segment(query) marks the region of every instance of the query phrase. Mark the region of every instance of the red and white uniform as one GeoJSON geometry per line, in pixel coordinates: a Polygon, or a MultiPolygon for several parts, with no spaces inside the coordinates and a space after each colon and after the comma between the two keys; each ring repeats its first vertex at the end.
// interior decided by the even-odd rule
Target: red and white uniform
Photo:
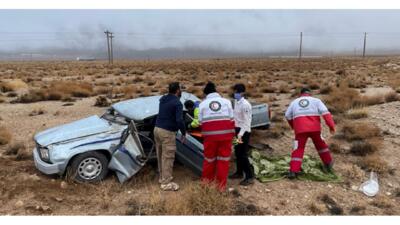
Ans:
{"type": "Polygon", "coordinates": [[[223,98],[217,93],[212,93],[207,95],[206,99],[200,103],[199,110],[199,121],[201,125],[202,134],[204,139],[204,160],[203,165],[202,180],[208,183],[216,181],[221,190],[225,190],[229,168],[229,164],[232,147],[232,140],[235,134],[234,125],[232,103],[227,99],[223,98]]]}
{"type": "Polygon", "coordinates": [[[326,124],[331,130],[335,130],[335,124],[331,114],[325,105],[320,99],[312,97],[308,94],[302,94],[300,97],[291,102],[285,114],[285,116],[295,133],[295,138],[290,166],[290,170],[293,172],[298,172],[300,171],[306,143],[308,138],[311,138],[318,152],[323,163],[327,165],[332,163],[332,158],[328,146],[321,136],[321,125],[320,116],[322,116],[326,124]]]}

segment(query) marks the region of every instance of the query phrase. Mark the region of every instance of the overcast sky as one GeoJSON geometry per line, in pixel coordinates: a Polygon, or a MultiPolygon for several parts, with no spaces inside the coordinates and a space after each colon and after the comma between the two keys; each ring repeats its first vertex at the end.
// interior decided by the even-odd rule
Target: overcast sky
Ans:
{"type": "Polygon", "coordinates": [[[400,10],[394,10],[0,10],[0,50],[24,52],[35,51],[58,48],[71,49],[103,50],[106,45],[104,30],[109,29],[115,33],[114,45],[116,50],[140,50],[170,48],[184,49],[189,48],[199,48],[228,51],[247,52],[267,52],[296,51],[299,44],[299,33],[303,32],[304,52],[316,50],[327,52],[355,51],[361,52],[363,45],[363,33],[367,31],[367,46],[370,51],[383,50],[400,50],[400,33],[399,29],[400,19],[400,10]]]}

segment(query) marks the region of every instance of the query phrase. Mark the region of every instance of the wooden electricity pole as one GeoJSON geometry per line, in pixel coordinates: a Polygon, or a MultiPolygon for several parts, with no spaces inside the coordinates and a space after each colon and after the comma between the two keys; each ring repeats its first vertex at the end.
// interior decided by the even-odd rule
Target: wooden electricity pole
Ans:
{"type": "Polygon", "coordinates": [[[108,62],[111,63],[110,47],[109,35],[110,33],[107,29],[104,33],[106,34],[107,42],[108,56],[108,62]]]}
{"type": "Polygon", "coordinates": [[[302,39],[303,35],[301,31],[300,34],[300,38],[299,53],[299,59],[303,58],[302,57],[302,39]]]}
{"type": "Polygon", "coordinates": [[[110,54],[111,52],[110,56],[111,60],[111,64],[113,64],[113,39],[114,37],[112,32],[110,32],[110,47],[111,49],[110,54]]]}
{"type": "Polygon", "coordinates": [[[363,50],[363,58],[365,58],[366,54],[366,44],[367,34],[365,31],[364,35],[364,39],[363,50]]]}

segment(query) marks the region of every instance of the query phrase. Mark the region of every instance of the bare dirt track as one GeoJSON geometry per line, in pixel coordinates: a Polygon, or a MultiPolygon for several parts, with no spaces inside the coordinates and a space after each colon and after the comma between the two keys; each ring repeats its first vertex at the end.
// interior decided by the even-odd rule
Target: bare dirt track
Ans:
{"type": "MultiPolygon", "coordinates": [[[[290,101],[294,99],[299,87],[309,86],[316,96],[326,100],[338,126],[338,132],[334,137],[324,128],[323,135],[331,145],[335,160],[335,170],[344,178],[342,183],[325,183],[283,180],[270,183],[259,183],[247,188],[240,187],[237,181],[229,181],[229,187],[233,187],[236,191],[223,197],[235,203],[235,210],[221,212],[221,214],[306,215],[400,215],[400,178],[398,168],[400,161],[399,151],[400,121],[400,102],[397,94],[400,90],[400,58],[369,58],[364,60],[348,58],[294,60],[290,59],[255,59],[140,61],[117,61],[112,67],[103,62],[0,62],[0,128],[10,133],[11,137],[0,133],[0,215],[41,215],[45,214],[76,215],[199,214],[211,214],[206,211],[200,211],[195,204],[189,204],[185,200],[197,203],[195,186],[198,179],[191,171],[180,164],[176,164],[175,175],[177,182],[181,184],[182,190],[176,193],[161,193],[158,189],[155,165],[147,165],[137,176],[121,186],[113,174],[100,184],[77,184],[66,180],[62,177],[42,175],[35,167],[32,159],[33,135],[39,131],[95,114],[101,115],[107,107],[97,107],[99,96],[105,96],[108,102],[114,102],[134,97],[163,93],[168,82],[178,80],[185,86],[186,90],[200,95],[206,80],[216,81],[219,90],[228,98],[231,84],[242,82],[248,87],[250,100],[269,103],[273,112],[273,124],[270,130],[255,130],[252,134],[252,142],[269,145],[262,151],[266,154],[280,155],[290,153],[293,135],[283,118],[283,113],[290,101]],[[365,143],[374,140],[373,153],[361,154],[354,151],[355,141],[342,136],[343,127],[356,123],[376,126],[379,130],[378,137],[366,136],[365,143]],[[355,189],[366,180],[371,169],[378,170],[381,189],[377,197],[369,198],[355,189]],[[365,115],[349,117],[353,108],[361,109],[365,115]],[[186,204],[194,209],[188,210],[170,206],[174,204],[186,204]],[[190,194],[196,197],[181,197],[190,194]],[[351,100],[345,96],[355,96],[351,100]]],[[[308,143],[306,153],[317,155],[312,144],[308,143]]]]}

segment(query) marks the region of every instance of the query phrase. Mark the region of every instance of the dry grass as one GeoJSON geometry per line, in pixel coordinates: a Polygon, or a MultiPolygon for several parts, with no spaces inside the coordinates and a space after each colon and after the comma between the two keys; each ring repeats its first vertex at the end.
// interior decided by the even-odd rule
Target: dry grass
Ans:
{"type": "Polygon", "coordinates": [[[351,109],[346,112],[346,118],[351,119],[358,119],[367,118],[368,116],[368,110],[365,108],[354,108],[356,109],[351,109]]]}
{"type": "Polygon", "coordinates": [[[351,122],[345,124],[342,129],[343,135],[344,133],[344,137],[347,141],[362,140],[363,140],[374,137],[379,137],[381,136],[381,132],[380,128],[373,124],[371,124],[364,122],[351,122]]]}
{"type": "Polygon", "coordinates": [[[45,87],[40,89],[32,89],[28,92],[19,97],[11,103],[29,103],[41,101],[59,101],[57,100],[70,101],[74,97],[88,97],[94,94],[93,88],[91,84],[84,82],[61,81],[53,82],[49,87],[45,87]]]}
{"type": "Polygon", "coordinates": [[[184,185],[180,191],[175,193],[168,193],[162,192],[156,187],[151,187],[150,195],[146,201],[142,203],[132,200],[128,204],[128,209],[126,214],[131,215],[210,215],[252,215],[261,213],[254,205],[246,205],[234,199],[234,197],[228,193],[222,193],[217,190],[217,188],[203,185],[198,182],[191,182],[184,185]]]}
{"type": "Polygon", "coordinates": [[[351,208],[349,214],[352,215],[365,215],[365,213],[366,207],[364,206],[355,206],[351,208]]]}
{"type": "Polygon", "coordinates": [[[94,106],[101,107],[107,107],[111,105],[111,102],[107,97],[103,96],[98,96],[96,99],[94,106]]]}
{"type": "Polygon", "coordinates": [[[0,145],[5,145],[9,143],[12,139],[12,135],[5,127],[1,126],[0,127],[0,145]]]}
{"type": "Polygon", "coordinates": [[[329,150],[334,153],[339,154],[337,153],[342,153],[342,149],[340,145],[337,143],[333,143],[329,144],[329,150]]]}
{"type": "Polygon", "coordinates": [[[384,95],[374,95],[370,96],[360,96],[358,100],[357,98],[355,102],[354,101],[354,106],[369,106],[373,105],[382,104],[385,102],[384,95]]]}
{"type": "Polygon", "coordinates": [[[382,144],[382,140],[376,139],[378,138],[372,138],[374,139],[366,140],[359,140],[351,142],[350,153],[357,156],[364,156],[372,154],[376,152],[381,148],[382,144]]]}
{"type": "Polygon", "coordinates": [[[346,164],[342,166],[342,171],[341,171],[344,176],[348,178],[354,182],[355,181],[361,181],[365,176],[365,171],[362,170],[358,165],[346,164]]]}
{"type": "Polygon", "coordinates": [[[395,91],[391,91],[393,92],[390,92],[384,95],[384,98],[385,102],[390,102],[399,101],[400,99],[399,93],[398,95],[395,91]]]}
{"type": "Polygon", "coordinates": [[[93,95],[93,89],[92,85],[86,82],[82,82],[64,81],[56,81],[58,82],[54,82],[51,84],[49,89],[53,91],[61,94],[65,96],[62,97],[68,96],[79,97],[88,97],[93,95]]]}
{"type": "Polygon", "coordinates": [[[290,88],[287,84],[284,84],[280,85],[278,89],[279,93],[289,93],[290,92],[290,88]]]}
{"type": "Polygon", "coordinates": [[[21,142],[16,142],[11,144],[7,147],[7,148],[5,152],[6,155],[16,155],[20,152],[21,152],[25,149],[25,145],[21,142]]]}
{"type": "Polygon", "coordinates": [[[265,138],[270,138],[274,139],[282,137],[285,133],[285,131],[289,130],[289,125],[286,124],[288,123],[282,122],[280,123],[276,123],[272,125],[265,135],[265,138]]]}
{"type": "Polygon", "coordinates": [[[320,94],[328,94],[332,92],[333,88],[332,86],[328,85],[326,86],[325,86],[321,88],[320,89],[320,94]]]}
{"type": "Polygon", "coordinates": [[[394,205],[390,200],[389,198],[383,196],[379,196],[375,198],[371,203],[371,205],[372,205],[379,208],[384,209],[389,209],[394,207],[394,205]]]}
{"type": "Polygon", "coordinates": [[[378,154],[374,154],[364,157],[359,163],[360,167],[368,171],[374,171],[380,173],[384,173],[388,172],[389,168],[387,162],[381,158],[382,157],[378,154]]]}
{"type": "Polygon", "coordinates": [[[324,99],[325,103],[327,104],[329,108],[332,113],[342,113],[350,109],[355,107],[360,98],[360,96],[357,90],[344,86],[340,87],[342,88],[334,88],[324,99]]]}
{"type": "Polygon", "coordinates": [[[33,110],[31,111],[33,112],[29,113],[29,116],[33,116],[42,115],[46,113],[47,112],[43,109],[41,108],[37,108],[33,110]]]}
{"type": "Polygon", "coordinates": [[[322,204],[317,202],[313,202],[309,205],[309,209],[313,215],[320,215],[326,211],[325,207],[326,206],[322,204]]]}
{"type": "Polygon", "coordinates": [[[326,206],[331,215],[343,215],[343,208],[331,197],[327,194],[324,194],[319,197],[319,200],[323,202],[326,206]]]}
{"type": "Polygon", "coordinates": [[[28,87],[28,86],[25,82],[20,79],[14,79],[14,80],[2,82],[0,82],[0,91],[5,92],[17,91],[23,89],[27,89],[28,87]]]}

